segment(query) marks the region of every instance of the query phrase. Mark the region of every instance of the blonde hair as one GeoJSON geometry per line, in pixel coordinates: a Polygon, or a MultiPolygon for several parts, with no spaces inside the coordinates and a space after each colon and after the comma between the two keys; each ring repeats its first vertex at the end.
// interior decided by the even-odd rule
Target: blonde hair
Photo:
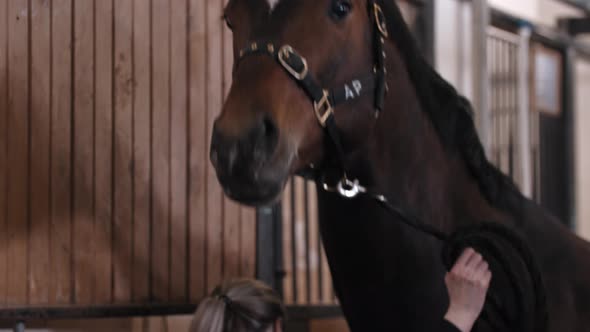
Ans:
{"type": "Polygon", "coordinates": [[[200,302],[191,326],[190,332],[254,332],[264,331],[270,327],[278,320],[284,317],[284,307],[277,293],[270,287],[259,281],[248,279],[238,279],[225,282],[216,288],[211,294],[200,302]]]}

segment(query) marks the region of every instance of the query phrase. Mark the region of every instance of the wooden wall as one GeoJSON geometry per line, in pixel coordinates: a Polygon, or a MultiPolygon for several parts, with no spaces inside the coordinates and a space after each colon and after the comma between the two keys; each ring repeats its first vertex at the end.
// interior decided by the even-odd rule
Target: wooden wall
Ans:
{"type": "Polygon", "coordinates": [[[316,187],[315,183],[307,181],[300,177],[294,177],[287,183],[282,201],[283,260],[285,275],[282,286],[285,303],[296,305],[332,305],[337,303],[332,286],[331,275],[324,250],[321,241],[319,226],[316,187]]]}
{"type": "Polygon", "coordinates": [[[224,198],[208,158],[209,137],[214,118],[230,85],[232,56],[231,36],[221,21],[224,0],[1,0],[0,5],[0,307],[7,309],[15,307],[78,306],[194,302],[223,278],[238,275],[255,276],[255,213],[224,198]]]}

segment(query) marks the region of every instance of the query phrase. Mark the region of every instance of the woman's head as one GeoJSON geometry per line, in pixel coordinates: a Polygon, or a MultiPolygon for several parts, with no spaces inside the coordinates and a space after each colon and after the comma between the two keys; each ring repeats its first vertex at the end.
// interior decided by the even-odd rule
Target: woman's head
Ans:
{"type": "Polygon", "coordinates": [[[273,329],[284,315],[284,308],[280,299],[274,290],[263,283],[255,280],[245,279],[239,279],[226,282],[216,288],[211,295],[202,300],[196,312],[191,328],[191,332],[260,332],[273,331],[273,329]]]}

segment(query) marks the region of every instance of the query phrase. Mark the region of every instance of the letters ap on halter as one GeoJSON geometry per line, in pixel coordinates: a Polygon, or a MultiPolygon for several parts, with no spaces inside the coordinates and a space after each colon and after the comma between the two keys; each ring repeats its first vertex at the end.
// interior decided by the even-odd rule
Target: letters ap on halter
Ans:
{"type": "Polygon", "coordinates": [[[349,85],[350,84],[346,84],[344,85],[345,91],[345,99],[348,100],[353,99],[360,96],[360,94],[362,90],[362,83],[358,80],[354,80],[351,82],[352,88],[352,90],[349,85]]]}

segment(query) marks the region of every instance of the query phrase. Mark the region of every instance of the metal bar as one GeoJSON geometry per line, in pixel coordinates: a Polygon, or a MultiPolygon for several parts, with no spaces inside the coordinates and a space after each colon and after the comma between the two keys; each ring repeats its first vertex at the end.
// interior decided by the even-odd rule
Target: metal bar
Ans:
{"type": "Polygon", "coordinates": [[[486,44],[488,48],[488,69],[490,73],[490,108],[492,125],[490,137],[491,141],[490,146],[490,158],[497,166],[500,159],[499,138],[500,140],[500,125],[498,119],[499,94],[498,77],[498,58],[497,54],[498,50],[498,43],[497,39],[489,38],[486,44]]]}
{"type": "Polygon", "coordinates": [[[287,320],[284,324],[283,331],[288,332],[309,332],[310,328],[310,324],[309,319],[305,319],[296,320],[291,318],[287,318],[287,320]]]}
{"type": "Polygon", "coordinates": [[[488,26],[487,31],[487,32],[489,36],[515,45],[519,45],[520,41],[520,38],[516,35],[507,31],[498,28],[493,26],[488,26]]]}
{"type": "Polygon", "coordinates": [[[44,320],[67,319],[94,318],[111,318],[137,316],[157,316],[193,314],[198,305],[185,303],[177,303],[179,304],[155,305],[151,304],[141,305],[130,305],[126,306],[122,305],[102,306],[82,306],[70,307],[64,306],[29,308],[26,307],[0,310],[0,322],[4,324],[8,324],[12,325],[16,321],[44,320]]]}
{"type": "MultiPolygon", "coordinates": [[[[317,216],[316,220],[318,220],[317,225],[316,223],[318,237],[317,235],[318,260],[318,284],[319,298],[320,302],[324,302],[323,289],[323,273],[324,275],[323,266],[323,248],[321,238],[321,230],[319,220],[319,216],[317,216]]],[[[315,214],[319,214],[318,210],[316,208],[315,214]]]]}
{"type": "Polygon", "coordinates": [[[297,303],[298,299],[297,280],[298,271],[297,270],[297,250],[296,239],[297,241],[296,232],[296,208],[295,187],[294,178],[291,178],[292,185],[291,186],[291,193],[290,197],[291,201],[291,240],[292,262],[292,268],[291,272],[292,276],[292,286],[293,302],[297,303]]]}
{"type": "Polygon", "coordinates": [[[559,26],[565,29],[567,33],[573,36],[576,36],[580,34],[589,33],[590,31],[590,17],[585,17],[581,18],[564,18],[559,20],[559,26]]]}
{"type": "Polygon", "coordinates": [[[284,281],[285,273],[284,269],[283,250],[283,229],[282,210],[282,206],[279,202],[279,204],[275,205],[273,209],[273,229],[274,233],[273,237],[274,255],[274,267],[275,289],[282,298],[284,293],[284,281]]]}
{"type": "MultiPolygon", "coordinates": [[[[463,10],[465,6],[463,1],[457,1],[457,14],[458,18],[455,32],[457,37],[456,42],[457,54],[459,54],[459,58],[462,62],[466,57],[465,53],[466,37],[466,30],[463,10]]],[[[466,70],[461,66],[456,66],[457,71],[456,73],[458,90],[465,94],[466,86],[464,73],[466,70]]]]}
{"type": "Polygon", "coordinates": [[[264,207],[257,209],[257,230],[256,253],[257,257],[256,264],[256,275],[258,279],[266,283],[270,286],[276,289],[277,286],[275,278],[274,236],[274,231],[273,226],[274,220],[272,207],[264,207]]]}
{"type": "Polygon", "coordinates": [[[519,143],[519,125],[518,121],[519,113],[519,89],[518,74],[519,70],[518,63],[519,49],[518,45],[510,45],[510,75],[511,97],[510,95],[511,107],[510,120],[513,143],[512,152],[513,165],[514,179],[516,183],[521,183],[523,173],[521,169],[521,161],[518,155],[520,150],[519,143]]]}
{"type": "Polygon", "coordinates": [[[583,10],[588,15],[590,15],[590,5],[588,4],[584,4],[579,1],[573,0],[554,0],[556,1],[570,6],[577,9],[583,10]]]}
{"type": "Polygon", "coordinates": [[[414,32],[420,45],[421,51],[424,56],[430,64],[435,64],[434,40],[435,36],[434,27],[434,19],[435,15],[434,4],[434,0],[422,0],[420,6],[417,11],[417,15],[414,27],[414,32]]]}
{"type": "Polygon", "coordinates": [[[489,88],[489,74],[487,66],[487,27],[489,26],[490,16],[488,5],[486,0],[473,0],[473,46],[474,104],[477,111],[477,120],[480,137],[483,146],[487,154],[489,155],[491,144],[491,116],[489,108],[489,98],[488,94],[489,88]]]}
{"type": "Polygon", "coordinates": [[[307,319],[321,319],[342,317],[342,312],[340,306],[335,305],[329,306],[330,305],[322,306],[307,305],[303,306],[286,306],[287,318],[296,320],[307,319]]]}
{"type": "Polygon", "coordinates": [[[578,184],[576,181],[575,144],[576,132],[575,128],[576,114],[576,92],[575,69],[575,65],[578,53],[573,47],[568,47],[564,53],[564,72],[563,79],[564,83],[563,87],[564,93],[564,112],[566,131],[567,135],[566,140],[566,147],[567,151],[566,158],[567,176],[566,183],[568,184],[569,220],[566,221],[571,229],[576,229],[577,221],[576,189],[578,184]]]}
{"type": "Polygon", "coordinates": [[[562,31],[559,31],[546,27],[535,25],[530,22],[523,21],[522,18],[517,17],[500,10],[493,8],[490,9],[491,19],[494,25],[505,27],[509,29],[516,30],[524,23],[530,25],[532,29],[532,33],[531,40],[540,42],[548,46],[559,49],[565,49],[572,46],[576,51],[576,55],[579,56],[590,59],[590,45],[586,42],[576,40],[562,31]]]}
{"type": "Polygon", "coordinates": [[[500,51],[501,67],[501,79],[500,83],[501,89],[501,120],[503,130],[502,139],[502,168],[504,172],[508,173],[509,169],[509,155],[510,121],[509,122],[510,111],[508,98],[509,90],[509,73],[507,69],[508,57],[507,43],[504,41],[498,41],[501,46],[500,51]]]}
{"type": "Polygon", "coordinates": [[[307,181],[305,181],[303,187],[304,195],[304,202],[305,234],[305,249],[306,277],[306,283],[307,287],[306,292],[306,299],[307,303],[311,303],[311,271],[310,264],[311,260],[310,245],[310,228],[309,201],[309,197],[308,190],[307,181]]]}
{"type": "Polygon", "coordinates": [[[518,128],[518,146],[519,162],[521,169],[522,182],[521,183],[521,191],[527,197],[532,198],[532,164],[531,155],[529,150],[531,145],[530,120],[530,107],[529,103],[530,93],[529,79],[530,57],[530,39],[532,34],[532,30],[530,26],[522,26],[519,31],[520,40],[518,50],[517,66],[518,70],[518,128]]]}
{"type": "Polygon", "coordinates": [[[25,325],[23,321],[20,321],[15,324],[14,332],[24,332],[25,330],[25,325]]]}

